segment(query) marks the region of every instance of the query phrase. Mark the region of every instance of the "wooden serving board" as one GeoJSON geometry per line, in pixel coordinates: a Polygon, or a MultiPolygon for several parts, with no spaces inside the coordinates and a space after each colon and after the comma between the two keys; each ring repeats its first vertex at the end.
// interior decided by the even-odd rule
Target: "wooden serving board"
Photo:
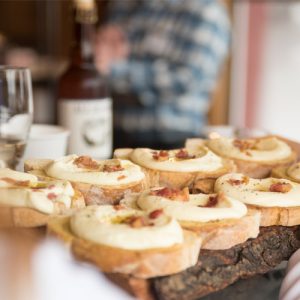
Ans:
{"type": "MultiPolygon", "coordinates": [[[[139,279],[120,275],[108,275],[111,279],[132,293],[140,299],[147,300],[151,300],[155,299],[162,300],[188,300],[199,299],[211,293],[222,290],[240,279],[251,277],[258,274],[263,274],[272,270],[283,261],[288,260],[291,255],[300,247],[300,226],[287,227],[279,226],[272,226],[270,227],[261,227],[259,236],[255,239],[251,239],[242,244],[237,245],[227,250],[201,250],[200,256],[197,265],[177,274],[148,280],[139,279]]],[[[300,144],[296,142],[279,137],[287,142],[298,154],[298,160],[300,157],[300,144]]]]}

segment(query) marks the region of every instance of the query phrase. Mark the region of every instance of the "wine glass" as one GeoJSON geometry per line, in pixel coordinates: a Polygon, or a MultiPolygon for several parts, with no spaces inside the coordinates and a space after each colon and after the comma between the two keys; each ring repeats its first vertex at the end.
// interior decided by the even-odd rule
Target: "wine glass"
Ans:
{"type": "Polygon", "coordinates": [[[23,156],[27,139],[32,121],[33,113],[33,107],[32,86],[30,70],[27,68],[20,67],[0,66],[0,168],[7,167],[15,169],[20,160],[23,156]]]}

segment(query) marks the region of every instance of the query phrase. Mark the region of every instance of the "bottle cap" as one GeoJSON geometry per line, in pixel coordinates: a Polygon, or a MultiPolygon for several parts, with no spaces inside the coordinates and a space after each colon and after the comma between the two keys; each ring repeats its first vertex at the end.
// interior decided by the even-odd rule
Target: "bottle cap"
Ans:
{"type": "Polygon", "coordinates": [[[97,22],[98,18],[97,11],[97,7],[95,1],[96,0],[73,0],[76,10],[76,20],[78,23],[89,24],[93,24],[97,22]]]}
{"type": "Polygon", "coordinates": [[[75,7],[76,5],[77,9],[90,10],[94,8],[95,6],[95,1],[93,0],[74,0],[75,4],[75,7]]]}

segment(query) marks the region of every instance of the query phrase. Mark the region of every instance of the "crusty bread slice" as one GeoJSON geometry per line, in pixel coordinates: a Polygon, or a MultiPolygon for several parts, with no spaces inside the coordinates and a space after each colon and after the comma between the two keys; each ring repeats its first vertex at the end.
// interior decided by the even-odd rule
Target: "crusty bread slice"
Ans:
{"type": "Polygon", "coordinates": [[[299,225],[300,223],[300,206],[298,207],[285,207],[287,208],[279,207],[260,207],[252,205],[247,205],[249,213],[259,212],[261,213],[260,226],[274,226],[278,225],[283,226],[292,226],[299,225]]]}
{"type": "Polygon", "coordinates": [[[269,176],[273,168],[285,166],[288,166],[297,160],[299,153],[298,149],[293,142],[290,142],[279,137],[278,138],[289,144],[292,149],[291,155],[285,159],[273,161],[265,162],[252,162],[254,161],[240,159],[229,157],[224,156],[222,153],[210,148],[207,144],[207,140],[198,138],[187,139],[185,144],[186,148],[194,148],[198,146],[205,145],[212,151],[218,155],[223,157],[229,159],[233,160],[236,167],[236,172],[245,174],[250,177],[259,179],[261,178],[265,178],[269,176]]]}
{"type": "Polygon", "coordinates": [[[300,183],[300,180],[298,180],[289,176],[287,172],[288,167],[284,166],[286,167],[278,167],[273,169],[271,173],[271,176],[277,178],[281,178],[290,180],[295,182],[300,183]]]}
{"type": "Polygon", "coordinates": [[[47,222],[49,215],[47,215],[31,208],[22,207],[18,207],[0,206],[0,228],[7,227],[35,227],[44,226],[47,222]]]}
{"type": "MultiPolygon", "coordinates": [[[[146,176],[146,180],[149,187],[166,186],[166,187],[182,189],[182,188],[187,187],[193,192],[212,193],[215,180],[219,177],[227,173],[234,172],[236,168],[232,160],[223,159],[224,167],[217,170],[209,172],[183,172],[165,171],[152,169],[141,166],[142,170],[146,176]]],[[[133,149],[129,148],[122,148],[114,150],[114,157],[119,158],[132,160],[130,156],[133,149]]],[[[134,160],[133,163],[137,163],[134,160]]]]}
{"type": "MultiPolygon", "coordinates": [[[[194,232],[201,237],[202,241],[201,249],[212,250],[223,250],[228,249],[236,245],[244,242],[250,238],[256,238],[259,233],[260,221],[260,212],[253,212],[236,219],[232,218],[204,222],[177,220],[183,228],[194,232]]],[[[143,209],[137,204],[138,195],[130,196],[130,197],[121,201],[120,205],[134,209],[141,210],[143,209]]],[[[175,211],[179,211],[178,207],[175,211]]],[[[168,211],[164,211],[167,215],[168,211]]],[[[161,207],[157,208],[161,210],[161,207]]],[[[197,206],[195,206],[196,210],[197,206]]]]}
{"type": "MultiPolygon", "coordinates": [[[[135,182],[128,184],[109,186],[92,184],[72,181],[70,181],[74,189],[79,190],[82,194],[84,198],[87,205],[98,204],[117,204],[127,193],[132,192],[138,192],[147,187],[146,179],[141,181],[135,182]]],[[[53,160],[45,159],[30,159],[25,161],[24,166],[24,171],[33,174],[43,179],[53,180],[53,179],[57,180],[57,178],[52,178],[47,175],[44,171],[49,163],[53,162],[53,160]]]]}
{"type": "MultiPolygon", "coordinates": [[[[15,207],[0,205],[0,228],[7,227],[29,227],[27,228],[34,227],[45,226],[49,219],[53,216],[41,212],[32,208],[24,207],[15,207]]],[[[84,207],[85,203],[81,193],[75,191],[75,195],[72,199],[72,203],[71,208],[75,209],[84,207]]]]}
{"type": "Polygon", "coordinates": [[[112,247],[95,243],[76,237],[69,228],[70,217],[52,218],[48,224],[48,229],[49,233],[53,234],[70,244],[72,251],[76,257],[82,260],[91,262],[98,266],[103,272],[114,273],[129,274],[138,278],[148,278],[174,274],[186,269],[196,264],[197,262],[201,244],[201,239],[195,233],[188,231],[184,231],[184,242],[168,248],[151,249],[143,250],[130,250],[112,247]]]}
{"type": "Polygon", "coordinates": [[[234,159],[235,164],[237,168],[237,171],[246,175],[252,178],[258,178],[256,179],[265,178],[269,176],[270,176],[272,169],[276,168],[277,167],[284,167],[288,166],[296,161],[297,157],[297,154],[293,151],[291,155],[287,158],[284,160],[275,161],[268,163],[267,162],[261,163],[254,162],[237,159],[234,159]]]}
{"type": "Polygon", "coordinates": [[[250,212],[245,216],[239,219],[231,219],[209,222],[204,223],[194,222],[186,222],[180,221],[180,225],[187,230],[191,230],[195,232],[200,235],[203,240],[201,248],[209,250],[223,250],[228,249],[236,245],[244,242],[250,238],[255,238],[259,235],[260,217],[260,212],[250,212]]]}
{"type": "Polygon", "coordinates": [[[190,190],[205,193],[209,193],[213,192],[213,186],[216,179],[221,176],[227,173],[234,172],[235,168],[231,161],[227,161],[225,166],[213,172],[176,172],[155,170],[143,167],[142,169],[146,176],[148,183],[150,187],[164,186],[172,188],[181,189],[188,186],[190,190]]]}
{"type": "Polygon", "coordinates": [[[140,300],[155,300],[156,298],[151,288],[151,283],[150,281],[146,279],[138,278],[128,275],[121,274],[115,273],[106,273],[107,278],[108,278],[113,282],[140,300]]]}

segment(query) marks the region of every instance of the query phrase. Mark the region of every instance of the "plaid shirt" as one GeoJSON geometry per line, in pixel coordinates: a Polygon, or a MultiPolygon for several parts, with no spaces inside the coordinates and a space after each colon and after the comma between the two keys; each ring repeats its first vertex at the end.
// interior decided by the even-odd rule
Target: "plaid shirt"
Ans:
{"type": "Polygon", "coordinates": [[[230,37],[230,24],[226,10],[218,0],[152,0],[136,1],[114,0],[112,4],[109,23],[119,24],[128,36],[131,52],[128,60],[114,64],[111,73],[112,87],[115,91],[138,95],[140,106],[121,105],[118,111],[118,98],[115,103],[117,124],[125,130],[142,138],[168,140],[200,134],[202,127],[206,120],[210,96],[216,82],[220,66],[227,53],[230,37]]]}

